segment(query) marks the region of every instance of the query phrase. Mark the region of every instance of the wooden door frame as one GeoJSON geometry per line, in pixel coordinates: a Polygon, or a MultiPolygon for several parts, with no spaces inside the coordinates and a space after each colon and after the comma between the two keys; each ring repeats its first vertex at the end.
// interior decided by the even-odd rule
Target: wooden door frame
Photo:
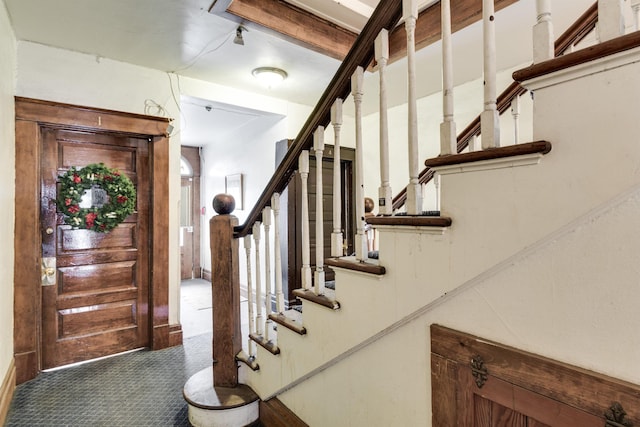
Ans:
{"type": "Polygon", "coordinates": [[[150,224],[150,273],[149,284],[150,345],[153,350],[169,347],[170,343],[169,308],[169,196],[166,190],[169,186],[169,141],[167,130],[170,118],[154,117],[32,99],[15,97],[16,132],[16,178],[14,250],[14,354],[16,370],[16,384],[35,378],[41,369],[41,262],[41,242],[40,205],[41,183],[40,170],[42,150],[41,128],[50,127],[80,131],[116,133],[149,139],[151,185],[150,224]]]}

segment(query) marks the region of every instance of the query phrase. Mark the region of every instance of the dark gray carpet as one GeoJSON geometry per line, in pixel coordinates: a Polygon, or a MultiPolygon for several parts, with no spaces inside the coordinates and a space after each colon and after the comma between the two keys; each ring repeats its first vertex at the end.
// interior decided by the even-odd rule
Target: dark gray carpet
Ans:
{"type": "Polygon", "coordinates": [[[143,350],[56,371],[43,373],[33,380],[18,386],[9,411],[5,427],[110,426],[129,426],[133,427],[152,426],[189,426],[186,403],[182,395],[183,386],[190,376],[211,365],[212,355],[211,344],[212,334],[204,334],[185,339],[183,346],[156,351],[143,350]]]}

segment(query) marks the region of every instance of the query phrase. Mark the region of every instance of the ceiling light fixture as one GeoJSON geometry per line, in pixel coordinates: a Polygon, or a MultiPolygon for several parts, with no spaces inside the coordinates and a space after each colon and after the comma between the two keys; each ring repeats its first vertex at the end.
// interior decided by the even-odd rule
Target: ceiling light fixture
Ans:
{"type": "Polygon", "coordinates": [[[283,70],[278,68],[270,67],[261,67],[253,70],[252,73],[261,83],[269,89],[277,85],[286,79],[289,75],[283,70]]]}
{"type": "Polygon", "coordinates": [[[238,26],[236,30],[236,36],[234,39],[233,43],[236,44],[240,45],[244,45],[244,40],[242,35],[242,31],[247,31],[245,30],[247,29],[242,26],[238,26]]]}

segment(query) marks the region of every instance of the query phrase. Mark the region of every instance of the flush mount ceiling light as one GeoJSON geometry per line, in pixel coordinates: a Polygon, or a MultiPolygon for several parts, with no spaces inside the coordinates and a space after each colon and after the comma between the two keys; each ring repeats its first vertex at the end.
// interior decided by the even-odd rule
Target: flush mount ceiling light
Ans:
{"type": "Polygon", "coordinates": [[[262,84],[268,88],[271,88],[279,84],[287,78],[287,73],[283,70],[278,68],[270,67],[261,67],[253,70],[252,73],[262,84]]]}

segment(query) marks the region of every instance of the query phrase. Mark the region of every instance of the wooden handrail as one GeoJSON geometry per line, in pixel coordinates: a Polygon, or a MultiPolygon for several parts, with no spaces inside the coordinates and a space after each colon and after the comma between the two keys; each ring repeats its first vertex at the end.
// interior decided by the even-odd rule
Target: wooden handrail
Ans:
{"type": "Polygon", "coordinates": [[[235,228],[235,237],[243,237],[251,232],[251,227],[260,218],[262,210],[271,203],[272,194],[282,192],[286,187],[297,169],[298,157],[302,151],[311,147],[313,132],[320,126],[327,126],[330,121],[330,109],[335,100],[339,98],[345,99],[350,92],[350,82],[352,75],[358,66],[365,68],[372,62],[374,55],[374,41],[382,29],[392,30],[399,21],[402,15],[402,0],[386,0],[380,3],[358,37],[314,109],[286,154],[252,210],[243,224],[235,228]]]}
{"type": "MultiPolygon", "coordinates": [[[[594,29],[597,22],[598,14],[597,1],[573,23],[562,35],[558,37],[554,45],[554,53],[556,57],[560,56],[571,46],[579,42],[594,29]]],[[[513,81],[497,99],[497,107],[499,114],[503,114],[510,106],[513,99],[524,94],[528,91],[522,87],[519,82],[513,81]]],[[[480,134],[480,116],[478,116],[457,136],[457,148],[458,154],[467,148],[472,137],[480,134]]],[[[393,199],[393,211],[403,206],[406,200],[406,186],[393,199]]],[[[433,178],[434,173],[428,166],[419,174],[419,182],[424,185],[433,178]]]]}

